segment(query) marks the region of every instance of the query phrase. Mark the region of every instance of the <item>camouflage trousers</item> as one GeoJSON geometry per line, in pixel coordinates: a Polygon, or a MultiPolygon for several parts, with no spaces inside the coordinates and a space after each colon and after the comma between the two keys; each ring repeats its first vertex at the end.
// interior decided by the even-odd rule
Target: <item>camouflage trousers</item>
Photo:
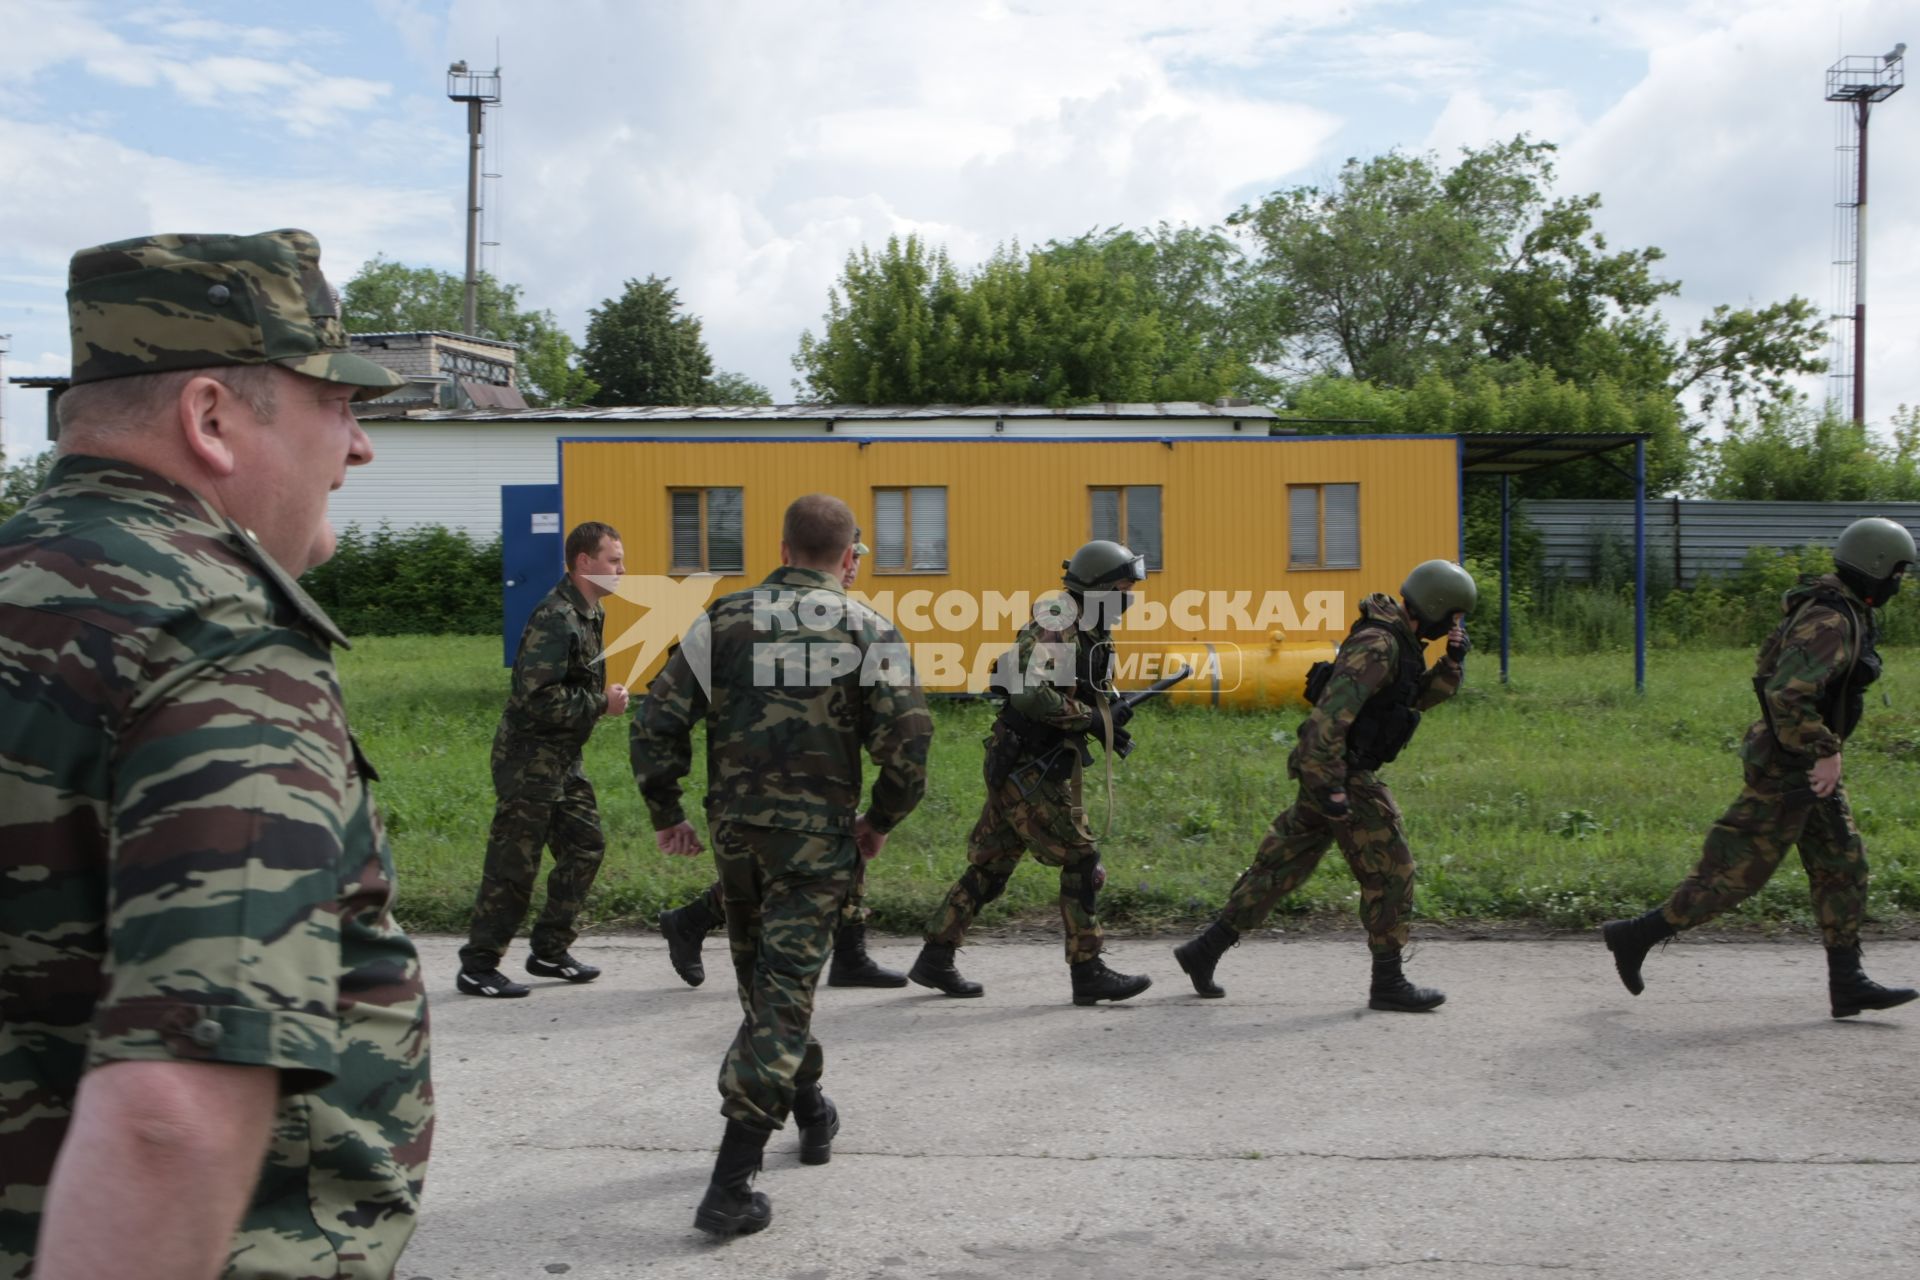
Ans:
{"type": "Polygon", "coordinates": [[[1765,886],[1789,848],[1796,845],[1809,881],[1814,912],[1827,947],[1856,946],[1865,907],[1869,874],[1863,839],[1854,823],[1843,785],[1824,800],[1814,797],[1805,769],[1797,769],[1749,737],[1743,790],[1707,834],[1700,860],[1690,875],[1676,888],[1663,909],[1667,920],[1681,930],[1701,924],[1727,911],[1765,886]]]}
{"type": "Polygon", "coordinates": [[[1018,773],[996,788],[990,785],[981,814],[968,839],[968,866],[928,923],[925,941],[958,946],[981,908],[1000,897],[1025,851],[1042,865],[1060,868],[1058,905],[1065,932],[1065,955],[1071,965],[1100,955],[1104,936],[1095,911],[1101,862],[1079,798],[1078,775],[1061,781],[1042,780],[1023,798],[1018,773]]]}
{"type": "MultiPolygon", "coordinates": [[[[864,859],[857,862],[851,887],[838,919],[838,927],[864,923],[870,914],[864,905],[867,865],[864,859]]],[[[722,882],[717,880],[687,906],[702,904],[710,914],[711,920],[720,921],[725,919],[724,893],[722,882]]]]}
{"type": "Polygon", "coordinates": [[[725,1117],[763,1128],[781,1128],[790,1112],[797,1087],[820,1080],[825,1056],[810,1030],[816,985],[831,949],[835,927],[860,861],[852,837],[714,821],[710,833],[723,893],[730,947],[744,1017],[720,1068],[718,1083],[725,1117]]]}
{"type": "Polygon", "coordinates": [[[535,955],[551,959],[567,951],[578,937],[575,922],[603,859],[606,846],[598,818],[594,790],[582,771],[578,750],[569,753],[510,734],[503,725],[493,746],[492,770],[497,802],[467,944],[460,951],[461,968],[475,972],[497,967],[508,944],[524,921],[538,876],[543,848],[552,847],[554,865],[547,879],[546,903],[531,933],[530,946],[535,955]]]}
{"type": "Polygon", "coordinates": [[[1360,914],[1373,955],[1391,955],[1403,949],[1408,939],[1413,905],[1415,869],[1404,835],[1400,813],[1387,786],[1370,772],[1353,770],[1345,782],[1350,814],[1341,821],[1332,821],[1312,806],[1302,792],[1293,806],[1276,817],[1256,852],[1255,860],[1232,889],[1220,919],[1240,933],[1260,927],[1281,898],[1296,889],[1313,872],[1330,846],[1338,843],[1360,888],[1360,914]]]}

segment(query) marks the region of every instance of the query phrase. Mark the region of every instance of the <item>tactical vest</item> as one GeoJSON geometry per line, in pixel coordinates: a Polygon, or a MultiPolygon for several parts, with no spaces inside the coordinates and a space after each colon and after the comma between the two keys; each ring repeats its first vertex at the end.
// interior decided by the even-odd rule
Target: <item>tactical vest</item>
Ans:
{"type": "Polygon", "coordinates": [[[1772,711],[1764,691],[1777,669],[1778,660],[1788,632],[1808,606],[1818,604],[1829,608],[1856,624],[1851,637],[1855,642],[1856,655],[1844,674],[1828,681],[1815,704],[1823,723],[1843,741],[1856,729],[1863,715],[1865,690],[1881,676],[1882,664],[1876,645],[1876,627],[1872,609],[1855,603],[1831,587],[1817,587],[1806,600],[1780,623],[1762,646],[1753,683],[1768,729],[1773,732],[1772,711]]]}
{"type": "MultiPolygon", "coordinates": [[[[1421,647],[1394,624],[1370,617],[1361,617],[1349,632],[1348,641],[1364,629],[1385,630],[1394,639],[1396,664],[1393,676],[1364,703],[1348,731],[1346,758],[1349,767],[1372,771],[1394,760],[1412,738],[1422,716],[1416,705],[1424,669],[1421,647]]],[[[1311,703],[1317,704],[1331,676],[1334,663],[1318,663],[1309,673],[1306,693],[1311,703]]]]}
{"type": "MultiPolygon", "coordinates": [[[[1075,641],[1075,696],[1095,708],[1104,700],[1104,691],[1111,683],[1114,658],[1113,647],[1104,634],[1082,633],[1091,637],[1090,643],[1082,644],[1077,634],[1075,641]]],[[[1018,754],[1028,757],[1041,754],[1064,742],[1081,740],[1086,735],[1084,730],[1069,730],[1035,721],[1014,708],[1010,700],[1001,705],[998,719],[1012,739],[1018,743],[1018,754]]],[[[1070,771],[1071,759],[1066,764],[1070,771]]]]}

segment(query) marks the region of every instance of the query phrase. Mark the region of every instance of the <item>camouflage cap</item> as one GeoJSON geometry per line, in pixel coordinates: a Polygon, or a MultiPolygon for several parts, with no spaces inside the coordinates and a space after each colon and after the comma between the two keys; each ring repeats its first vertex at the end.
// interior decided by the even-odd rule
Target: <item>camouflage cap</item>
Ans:
{"type": "Polygon", "coordinates": [[[322,380],[359,387],[355,400],[375,398],[403,384],[401,376],[349,350],[336,296],[319,269],[320,245],[310,232],[288,229],[251,235],[163,234],[124,240],[79,251],[71,261],[68,297],[73,348],[72,385],[141,374],[224,366],[272,364],[322,380]]]}

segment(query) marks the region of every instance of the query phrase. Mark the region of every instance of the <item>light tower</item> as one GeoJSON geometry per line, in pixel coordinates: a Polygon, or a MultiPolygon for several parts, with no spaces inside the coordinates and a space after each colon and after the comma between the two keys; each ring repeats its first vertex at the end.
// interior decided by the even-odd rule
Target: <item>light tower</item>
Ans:
{"type": "Polygon", "coordinates": [[[1826,100],[1843,105],[1840,139],[1836,147],[1840,198],[1836,202],[1834,269],[1836,298],[1834,358],[1830,367],[1834,401],[1842,400],[1850,382],[1852,417],[1857,425],[1865,422],[1866,296],[1868,161],[1868,126],[1871,107],[1904,87],[1904,41],[1882,56],[1846,56],[1827,70],[1826,100]]]}
{"type": "Polygon", "coordinates": [[[501,71],[497,65],[491,72],[470,71],[463,59],[450,65],[447,80],[447,95],[452,100],[466,103],[468,111],[469,161],[467,213],[466,268],[463,310],[463,329],[470,334],[476,332],[481,168],[485,106],[500,102],[501,71]]]}

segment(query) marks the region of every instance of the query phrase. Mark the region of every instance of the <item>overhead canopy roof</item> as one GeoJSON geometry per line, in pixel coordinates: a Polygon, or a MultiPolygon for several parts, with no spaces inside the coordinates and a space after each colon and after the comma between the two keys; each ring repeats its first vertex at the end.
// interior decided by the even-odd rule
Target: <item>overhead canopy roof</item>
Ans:
{"type": "Polygon", "coordinates": [[[1516,475],[1598,456],[1632,445],[1647,438],[1642,433],[1503,432],[1499,433],[1469,433],[1460,435],[1463,471],[1472,474],[1516,475]]]}

